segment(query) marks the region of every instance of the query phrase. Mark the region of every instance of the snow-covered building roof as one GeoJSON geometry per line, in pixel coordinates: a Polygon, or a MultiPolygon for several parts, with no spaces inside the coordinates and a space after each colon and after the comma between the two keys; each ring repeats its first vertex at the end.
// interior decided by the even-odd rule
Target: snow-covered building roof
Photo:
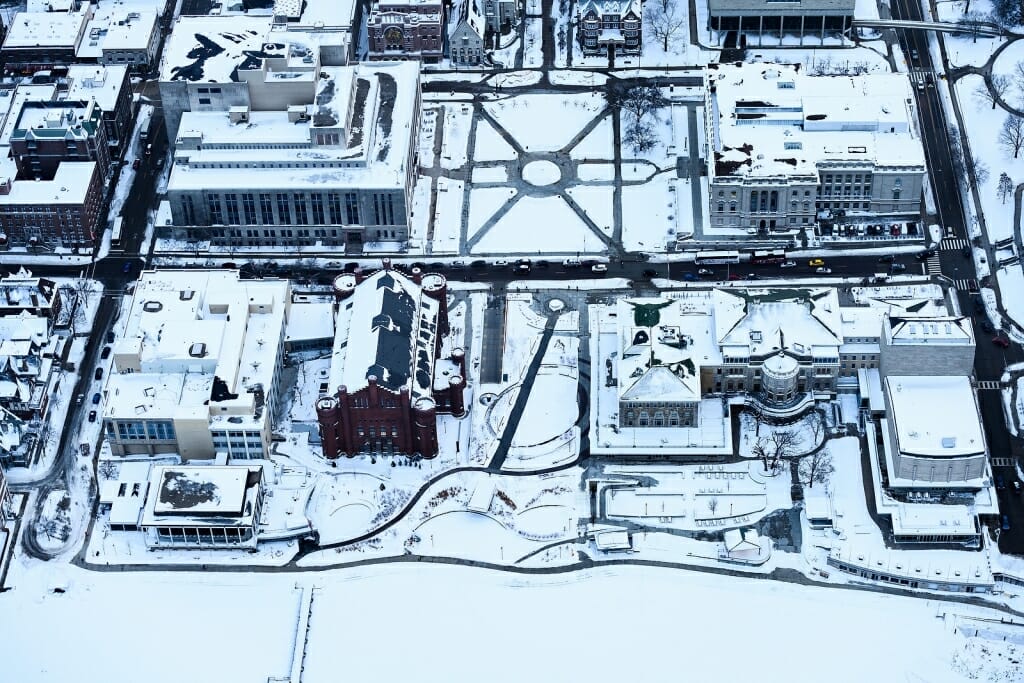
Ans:
{"type": "Polygon", "coordinates": [[[79,12],[18,12],[9,25],[7,36],[3,44],[4,49],[15,48],[78,48],[85,26],[92,14],[92,6],[85,2],[79,12]]]}
{"type": "Polygon", "coordinates": [[[114,371],[107,380],[104,419],[203,419],[262,425],[267,418],[263,400],[275,385],[290,292],[287,280],[240,280],[236,270],[187,271],[164,270],[143,272],[137,284],[124,333],[114,346],[114,371]]]}
{"type": "Polygon", "coordinates": [[[728,530],[724,532],[724,541],[725,547],[728,553],[733,554],[743,552],[750,552],[759,553],[761,548],[760,543],[760,538],[758,532],[752,528],[739,528],[728,530]]]}
{"type": "Polygon", "coordinates": [[[64,161],[59,164],[52,180],[13,181],[7,194],[0,193],[0,205],[38,205],[42,204],[75,206],[83,204],[88,199],[92,178],[97,172],[97,164],[93,161],[64,161]]]}
{"type": "Polygon", "coordinates": [[[843,341],[840,308],[835,288],[814,289],[732,290],[714,290],[714,318],[716,339],[725,357],[762,357],[772,355],[782,350],[804,357],[836,357],[843,341]]]}
{"type": "Polygon", "coordinates": [[[419,97],[419,71],[415,62],[380,62],[348,67],[323,67],[318,71],[314,103],[301,108],[301,113],[288,110],[247,112],[244,118],[230,112],[185,112],[181,119],[174,165],[168,184],[168,192],[201,190],[213,188],[322,189],[353,187],[405,189],[419,97]],[[244,169],[226,174],[223,169],[244,169]]]}
{"type": "Polygon", "coordinates": [[[106,112],[114,111],[126,81],[125,76],[129,67],[122,65],[108,65],[78,64],[68,66],[66,82],[67,90],[62,99],[71,100],[94,100],[106,112]]]}
{"type": "Polygon", "coordinates": [[[276,23],[287,25],[291,30],[311,28],[348,31],[352,29],[356,4],[355,0],[274,0],[273,7],[273,14],[276,23]]]}
{"type": "Polygon", "coordinates": [[[891,516],[894,536],[931,536],[935,535],[973,537],[978,533],[976,511],[966,505],[951,505],[935,503],[897,503],[893,508],[891,516]]]}
{"type": "Polygon", "coordinates": [[[266,56],[284,56],[286,46],[282,44],[265,44],[273,20],[272,16],[233,15],[229,16],[181,16],[177,18],[171,33],[166,39],[162,55],[161,81],[184,80],[188,81],[217,82],[237,81],[237,69],[247,63],[252,63],[266,56]]]}
{"type": "Polygon", "coordinates": [[[146,52],[152,44],[157,27],[157,15],[155,11],[143,11],[131,10],[115,5],[100,5],[86,26],[86,32],[76,52],[78,59],[99,59],[105,51],[131,52],[146,52]]]}
{"type": "Polygon", "coordinates": [[[374,273],[356,286],[351,296],[339,303],[335,323],[336,335],[332,352],[329,391],[333,392],[343,386],[351,394],[368,387],[368,378],[375,377],[379,387],[395,393],[407,388],[413,400],[432,396],[435,343],[439,330],[440,303],[424,292],[424,286],[433,287],[435,282],[444,285],[442,276],[429,274],[418,284],[398,271],[386,269],[374,273]]]}
{"type": "Polygon", "coordinates": [[[34,275],[23,267],[18,270],[0,279],[0,314],[6,315],[28,311],[42,312],[50,310],[54,304],[57,294],[57,285],[52,279],[33,276],[34,275]]]}
{"type": "Polygon", "coordinates": [[[986,447],[976,398],[967,376],[890,376],[885,379],[886,394],[891,411],[889,418],[895,429],[898,450],[902,455],[951,458],[985,454],[986,447]]]}
{"type": "Polygon", "coordinates": [[[877,166],[924,167],[923,144],[914,132],[911,89],[906,74],[875,74],[855,76],[811,76],[796,65],[754,63],[732,64],[709,65],[707,73],[709,103],[708,112],[714,177],[761,177],[796,176],[816,177],[819,162],[863,162],[877,166]]]}
{"type": "Polygon", "coordinates": [[[237,466],[156,466],[152,468],[149,484],[149,492],[141,524],[147,527],[163,525],[198,527],[207,526],[251,526],[259,507],[257,502],[262,484],[263,465],[257,464],[237,466]]]}
{"type": "Polygon", "coordinates": [[[580,16],[585,16],[592,11],[599,16],[612,15],[623,17],[631,12],[638,17],[641,16],[641,0],[586,0],[578,6],[578,12],[580,16]]]}
{"type": "Polygon", "coordinates": [[[973,346],[975,342],[973,330],[969,316],[953,316],[914,318],[888,316],[883,330],[886,341],[889,345],[941,346],[973,346]]]}
{"type": "Polygon", "coordinates": [[[451,35],[454,37],[460,28],[464,26],[482,38],[485,35],[486,25],[484,14],[480,5],[483,0],[462,0],[461,6],[457,11],[458,21],[452,23],[451,35]]]}
{"type": "Polygon", "coordinates": [[[700,362],[696,356],[695,336],[702,337],[709,320],[707,309],[697,313],[678,300],[633,298],[619,300],[617,304],[617,319],[619,324],[620,357],[618,369],[619,401],[652,401],[673,402],[700,401],[700,362]]]}

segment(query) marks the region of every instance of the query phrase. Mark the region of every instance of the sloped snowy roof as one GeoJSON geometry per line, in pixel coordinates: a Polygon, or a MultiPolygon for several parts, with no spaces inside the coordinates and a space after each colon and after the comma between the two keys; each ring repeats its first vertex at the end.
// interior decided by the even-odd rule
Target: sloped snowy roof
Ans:
{"type": "Polygon", "coordinates": [[[586,16],[592,9],[598,16],[611,15],[617,15],[622,17],[631,11],[638,17],[641,15],[641,0],[586,0],[579,6],[578,11],[581,16],[586,16]]]}
{"type": "Polygon", "coordinates": [[[750,356],[765,356],[784,349],[802,356],[813,355],[816,348],[823,352],[842,344],[843,339],[838,294],[834,288],[822,288],[807,290],[758,290],[736,291],[716,290],[714,294],[714,308],[716,339],[721,346],[746,350],[750,356]]]}
{"type": "Polygon", "coordinates": [[[336,335],[332,360],[329,390],[333,392],[343,385],[352,394],[368,386],[368,378],[373,376],[381,388],[397,393],[403,388],[409,388],[413,396],[431,396],[434,356],[434,340],[438,330],[439,303],[424,294],[421,287],[400,272],[393,270],[380,270],[358,285],[351,296],[340,303],[336,323],[336,335]]]}
{"type": "Polygon", "coordinates": [[[706,309],[693,310],[678,300],[654,298],[619,299],[617,306],[617,318],[619,327],[620,355],[617,369],[619,398],[626,401],[700,401],[699,357],[703,356],[696,341],[705,339],[709,318],[706,309]]]}
{"type": "Polygon", "coordinates": [[[941,317],[923,317],[919,318],[889,317],[885,329],[885,336],[890,345],[969,346],[974,344],[974,336],[970,318],[965,316],[943,316],[941,317]]]}

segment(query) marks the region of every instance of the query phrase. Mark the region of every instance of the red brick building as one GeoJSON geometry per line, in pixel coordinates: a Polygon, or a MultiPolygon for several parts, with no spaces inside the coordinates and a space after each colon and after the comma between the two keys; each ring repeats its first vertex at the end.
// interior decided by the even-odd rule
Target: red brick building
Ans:
{"type": "Polygon", "coordinates": [[[320,398],[316,405],[324,457],[331,458],[367,453],[382,454],[413,454],[431,458],[438,454],[437,414],[465,415],[463,391],[465,387],[465,356],[462,349],[450,346],[446,278],[437,274],[405,276],[386,265],[384,269],[362,280],[355,274],[341,274],[335,281],[335,337],[327,395],[320,398]]]}
{"type": "Polygon", "coordinates": [[[418,59],[428,63],[437,63],[443,55],[445,19],[445,4],[438,0],[380,0],[374,7],[369,16],[367,26],[370,60],[418,59]]]}
{"type": "Polygon", "coordinates": [[[100,227],[100,214],[103,201],[103,185],[98,166],[94,161],[84,162],[63,162],[58,168],[52,180],[27,180],[19,181],[8,179],[0,183],[0,233],[4,238],[0,243],[16,245],[39,245],[84,246],[92,244],[100,227]]]}

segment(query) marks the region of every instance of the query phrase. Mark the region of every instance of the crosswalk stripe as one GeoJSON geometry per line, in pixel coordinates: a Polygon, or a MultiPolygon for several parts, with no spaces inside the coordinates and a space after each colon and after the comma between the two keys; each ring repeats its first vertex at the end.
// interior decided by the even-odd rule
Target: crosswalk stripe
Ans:
{"type": "Polygon", "coordinates": [[[1014,465],[1013,458],[1007,457],[991,457],[991,462],[992,466],[997,467],[1011,467],[1014,465]]]}
{"type": "Polygon", "coordinates": [[[945,238],[940,243],[940,249],[945,251],[954,250],[962,250],[963,248],[968,246],[968,240],[961,238],[945,238]]]}
{"type": "Polygon", "coordinates": [[[996,380],[978,380],[977,385],[978,389],[985,390],[996,390],[1000,389],[1000,382],[996,380]]]}
{"type": "Polygon", "coordinates": [[[942,275],[940,260],[938,256],[931,256],[926,261],[926,270],[928,275],[942,275]]]}
{"type": "Polygon", "coordinates": [[[977,283],[972,283],[972,279],[955,279],[953,281],[956,289],[963,291],[971,292],[977,290],[977,283]]]}

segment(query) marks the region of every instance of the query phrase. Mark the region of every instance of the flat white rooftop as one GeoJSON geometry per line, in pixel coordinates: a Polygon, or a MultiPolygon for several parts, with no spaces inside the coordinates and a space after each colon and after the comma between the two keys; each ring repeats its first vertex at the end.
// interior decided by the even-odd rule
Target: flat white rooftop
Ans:
{"type": "Polygon", "coordinates": [[[755,177],[784,175],[817,176],[817,163],[825,161],[866,162],[882,166],[925,167],[922,144],[913,132],[912,94],[906,74],[875,74],[859,76],[810,76],[798,65],[750,63],[745,64],[716,64],[708,67],[707,78],[716,105],[713,110],[715,176],[755,177]]]}
{"type": "Polygon", "coordinates": [[[87,20],[87,9],[77,12],[46,12],[42,13],[18,12],[10,24],[7,36],[3,44],[3,48],[25,48],[48,47],[57,48],[76,47],[84,25],[87,20]]]}
{"type": "MultiPolygon", "coordinates": [[[[172,32],[165,41],[161,69],[161,81],[182,80],[208,82],[227,82],[236,81],[235,70],[256,55],[265,54],[263,48],[273,20],[271,16],[234,15],[230,16],[180,16],[175,22],[172,32]]],[[[274,56],[283,56],[284,45],[274,51],[274,56]]]]}
{"type": "Polygon", "coordinates": [[[967,376],[890,376],[885,379],[886,391],[892,411],[889,419],[893,422],[900,453],[911,456],[934,457],[961,457],[985,453],[985,444],[975,395],[967,376]]]}
{"type": "Polygon", "coordinates": [[[60,163],[52,180],[28,180],[14,181],[8,195],[0,195],[0,205],[33,205],[40,204],[69,205],[80,205],[86,200],[91,181],[96,169],[96,162],[75,162],[65,161],[60,163]]]}
{"type": "Polygon", "coordinates": [[[245,498],[245,490],[249,471],[247,467],[218,466],[196,467],[166,466],[154,468],[153,483],[156,487],[156,500],[153,507],[154,513],[161,515],[174,514],[211,515],[237,515],[241,513],[245,498]]]}

